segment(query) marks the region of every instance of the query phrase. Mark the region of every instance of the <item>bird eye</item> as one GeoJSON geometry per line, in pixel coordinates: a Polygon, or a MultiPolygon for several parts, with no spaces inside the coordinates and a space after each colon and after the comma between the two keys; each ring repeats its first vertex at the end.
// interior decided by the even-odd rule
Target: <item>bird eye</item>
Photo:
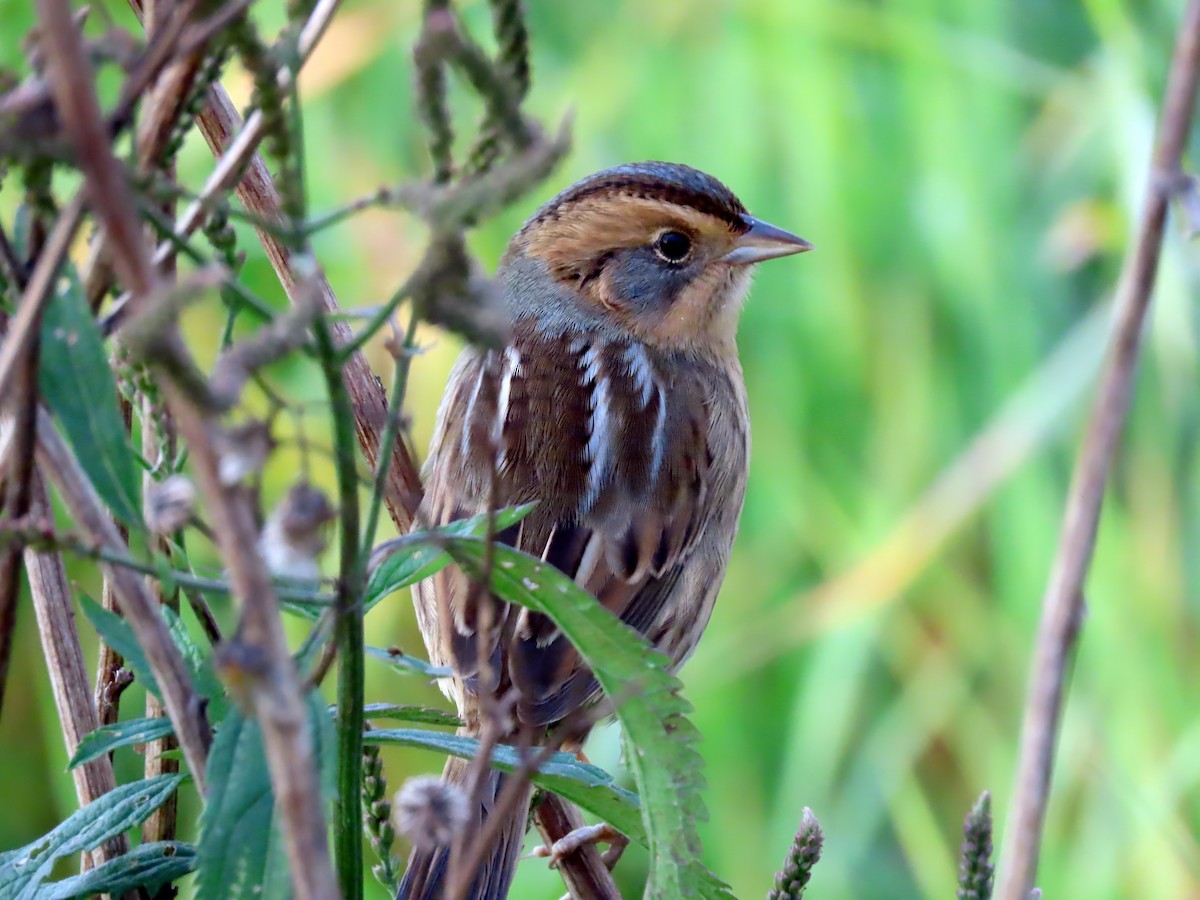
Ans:
{"type": "Polygon", "coordinates": [[[685,234],[678,231],[669,230],[661,233],[655,240],[653,245],[656,252],[663,259],[672,263],[678,263],[687,258],[691,251],[692,245],[691,239],[685,234]]]}

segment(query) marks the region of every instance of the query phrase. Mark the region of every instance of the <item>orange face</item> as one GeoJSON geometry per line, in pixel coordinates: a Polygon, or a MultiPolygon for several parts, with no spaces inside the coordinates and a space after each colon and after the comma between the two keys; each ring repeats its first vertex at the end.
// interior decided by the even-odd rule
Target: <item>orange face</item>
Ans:
{"type": "Polygon", "coordinates": [[[607,322],[628,332],[631,336],[656,346],[731,348],[739,309],[749,282],[750,265],[758,261],[810,249],[806,241],[749,216],[739,201],[714,179],[667,184],[657,178],[638,179],[636,166],[630,176],[592,184],[585,182],[553,201],[516,236],[508,254],[540,261],[557,284],[570,289],[572,300],[591,306],[607,322]]]}

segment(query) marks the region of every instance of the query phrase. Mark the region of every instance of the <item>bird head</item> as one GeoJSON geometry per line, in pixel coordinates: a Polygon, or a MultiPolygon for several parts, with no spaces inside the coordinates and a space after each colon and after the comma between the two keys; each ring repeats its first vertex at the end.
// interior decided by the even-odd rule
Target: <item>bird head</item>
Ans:
{"type": "Polygon", "coordinates": [[[513,317],[531,317],[549,329],[591,327],[667,348],[732,348],[738,313],[755,263],[812,249],[806,240],[751,216],[735,195],[717,179],[684,165],[658,162],[624,165],[594,174],[562,192],[535,214],[512,240],[502,268],[513,317]]]}

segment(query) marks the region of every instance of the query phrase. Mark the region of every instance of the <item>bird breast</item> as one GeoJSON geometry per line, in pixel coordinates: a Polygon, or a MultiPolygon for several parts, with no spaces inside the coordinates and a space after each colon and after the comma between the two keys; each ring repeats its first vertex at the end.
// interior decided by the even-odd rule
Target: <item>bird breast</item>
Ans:
{"type": "Polygon", "coordinates": [[[518,322],[511,343],[502,350],[467,349],[459,360],[444,398],[430,461],[430,478],[444,483],[443,494],[455,496],[456,513],[487,500],[494,461],[503,503],[540,502],[540,516],[558,519],[637,517],[639,509],[668,515],[704,506],[705,495],[717,482],[726,484],[745,464],[749,438],[740,369],[734,361],[704,359],[593,333],[565,330],[548,336],[529,323],[518,322]]]}

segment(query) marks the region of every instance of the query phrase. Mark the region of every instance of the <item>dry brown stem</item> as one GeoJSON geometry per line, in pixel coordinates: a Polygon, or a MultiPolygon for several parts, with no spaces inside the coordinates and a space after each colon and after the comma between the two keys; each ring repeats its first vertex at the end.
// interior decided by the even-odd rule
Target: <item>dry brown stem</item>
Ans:
{"type": "MultiPolygon", "coordinates": [[[[83,655],[78,636],[70,587],[61,554],[26,550],[24,556],[38,630],[68,756],[74,755],[81,739],[99,726],[93,705],[83,655]]],[[[116,782],[109,756],[104,755],[72,769],[78,803],[83,807],[115,788],[116,782]]],[[[128,852],[128,843],[123,835],[106,843],[89,854],[92,863],[97,864],[128,852]]],[[[31,513],[48,518],[51,514],[48,496],[40,477],[34,474],[31,513]]],[[[86,856],[84,868],[89,867],[86,856]]]]}
{"type": "MultiPolygon", "coordinates": [[[[124,657],[106,641],[101,640],[98,648],[94,689],[94,701],[100,724],[104,726],[115,724],[120,718],[120,697],[133,679],[132,673],[124,667],[124,657]]],[[[120,607],[111,578],[104,578],[100,601],[103,609],[120,615],[120,607]]],[[[118,404],[126,433],[131,430],[132,410],[128,400],[119,396],[118,404]]],[[[127,526],[115,522],[118,536],[123,547],[128,544],[129,536],[127,526]]]]}
{"type": "Polygon", "coordinates": [[[296,896],[300,899],[337,897],[325,831],[325,823],[305,707],[295,666],[287,646],[274,590],[265,567],[257,551],[258,531],[249,495],[244,488],[224,486],[218,474],[219,460],[214,443],[214,426],[169,380],[162,387],[176,418],[181,438],[188,445],[198,485],[207,502],[211,525],[228,572],[232,591],[242,602],[242,615],[238,633],[219,650],[225,672],[245,685],[244,697],[261,724],[271,778],[286,844],[296,896]]]}
{"type": "MultiPolygon", "coordinates": [[[[214,425],[171,380],[161,386],[181,435],[189,447],[199,487],[203,492],[234,593],[242,601],[242,623],[231,649],[243,663],[247,698],[261,725],[296,895],[302,899],[336,897],[304,701],[285,638],[273,589],[257,549],[257,528],[249,498],[220,483],[214,425]]],[[[130,310],[135,315],[153,301],[157,291],[155,272],[142,242],[135,206],[103,131],[89,65],[64,0],[38,0],[39,16],[52,59],[52,86],[59,109],[75,117],[67,125],[97,218],[108,233],[114,272],[131,293],[130,310]]],[[[151,595],[140,578],[126,570],[108,566],[123,609],[148,657],[153,650],[165,663],[168,647],[180,661],[151,595]]],[[[180,725],[188,725],[188,707],[160,681],[166,705],[195,778],[201,781],[205,761],[191,734],[180,733],[180,725]]],[[[160,336],[161,346],[171,346],[179,358],[187,356],[175,328],[160,336]]],[[[99,522],[87,521],[86,510],[71,510],[88,531],[109,537],[99,522]]],[[[187,684],[185,671],[173,687],[187,684]]]]}
{"type": "MultiPolygon", "coordinates": [[[[37,403],[37,372],[40,344],[30,339],[16,364],[14,376],[6,386],[6,391],[15,407],[15,427],[5,466],[7,477],[0,480],[0,492],[4,514],[11,519],[19,519],[29,513],[31,498],[37,403]]],[[[16,627],[20,580],[22,544],[17,540],[0,551],[0,713],[4,706],[13,639],[16,627]]]]}
{"type": "MultiPolygon", "coordinates": [[[[177,833],[178,795],[172,795],[164,804],[154,811],[142,826],[142,843],[175,840],[177,833]]],[[[178,746],[173,736],[169,735],[146,745],[143,770],[145,778],[178,773],[180,768],[178,759],[167,754],[178,746]]],[[[149,459],[161,451],[170,454],[174,451],[173,442],[168,434],[165,447],[160,447],[155,429],[147,424],[143,429],[142,448],[149,459]]],[[[161,583],[150,581],[148,585],[161,605],[170,607],[174,612],[179,613],[178,587],[169,594],[161,583]]],[[[167,710],[156,697],[147,692],[146,701],[146,718],[164,718],[167,710]]],[[[143,473],[143,498],[148,498],[156,483],[150,472],[143,473]]],[[[143,421],[148,424],[154,416],[150,401],[142,397],[143,421]]],[[[169,542],[159,537],[157,551],[165,554],[169,553],[169,542]]]]}
{"type": "MultiPolygon", "coordinates": [[[[366,461],[372,469],[376,467],[383,426],[387,418],[387,402],[383,386],[371,370],[363,353],[355,352],[348,357],[343,368],[343,376],[355,413],[356,433],[366,461]]],[[[422,494],[419,473],[403,442],[394,443],[392,462],[384,498],[393,521],[401,534],[410,528],[422,494]]],[[[214,153],[220,157],[249,124],[244,125],[225,90],[216,84],[210,92],[209,101],[199,120],[200,128],[214,153]]],[[[281,217],[280,195],[260,154],[254,153],[249,159],[244,177],[237,187],[237,195],[249,211],[267,221],[279,221],[281,217]]],[[[289,299],[296,303],[299,286],[292,270],[292,252],[273,234],[259,229],[259,238],[289,299]]],[[[323,274],[316,277],[315,282],[325,308],[330,313],[340,312],[340,304],[323,274]]],[[[345,343],[352,334],[349,324],[331,318],[329,323],[337,341],[345,343]]],[[[246,141],[251,150],[256,142],[246,141]]]]}
{"type": "MultiPolygon", "coordinates": [[[[18,314],[10,320],[0,352],[0,384],[7,388],[1,396],[4,406],[15,404],[11,456],[6,462],[9,470],[8,482],[3,492],[8,516],[16,519],[27,513],[34,440],[34,421],[36,414],[36,364],[38,356],[37,336],[45,307],[51,297],[58,268],[67,253],[81,220],[84,202],[83,191],[78,191],[59,216],[28,281],[18,280],[24,287],[18,314]]],[[[18,543],[0,553],[0,709],[3,705],[12,637],[15,631],[21,548],[18,543]]]]}
{"type": "Polygon", "coordinates": [[[136,294],[147,294],[153,284],[153,273],[141,252],[141,233],[132,199],[124,182],[121,166],[111,151],[108,131],[95,94],[94,74],[79,33],[74,24],[69,6],[64,0],[38,0],[37,8],[50,85],[60,118],[76,152],[77,163],[85,177],[85,190],[90,201],[89,205],[105,228],[112,251],[114,268],[123,283],[136,294]]]}
{"type": "MultiPolygon", "coordinates": [[[[154,597],[139,574],[121,566],[102,563],[105,576],[112,584],[122,612],[132,628],[158,684],[185,758],[198,787],[203,790],[210,731],[200,698],[195,692],[180,652],[171,638],[154,597]]],[[[78,528],[102,550],[125,557],[129,549],[121,540],[116,528],[90,482],[48,415],[38,411],[38,463],[57,489],[78,528]]]]}
{"type": "MultiPolygon", "coordinates": [[[[586,843],[559,860],[559,870],[572,897],[581,900],[620,900],[621,896],[610,871],[595,843],[586,843]]],[[[534,820],[548,847],[585,824],[581,814],[570,802],[548,792],[534,811],[534,820]]]]}
{"type": "Polygon", "coordinates": [[[1025,900],[1033,887],[1049,794],[1057,734],[1063,705],[1064,685],[1083,610],[1083,587],[1093,554],[1105,487],[1130,404],[1143,325],[1154,287],[1172,185],[1178,184],[1182,156],[1192,121],[1200,70],[1200,0],[1191,0],[1184,14],[1172,60],[1144,204],[1135,243],[1125,259],[1117,289],[1112,337],[1069,491],[1058,549],[1044,597],[1024,718],[1012,809],[1009,817],[1005,857],[999,874],[997,896],[1000,900],[1025,900]]]}
{"type": "Polygon", "coordinates": [[[0,352],[0,384],[11,384],[17,364],[24,354],[30,342],[36,338],[42,312],[52,295],[59,268],[69,249],[80,223],[85,204],[85,193],[80,189],[61,212],[39,257],[23,294],[18,311],[11,321],[0,352]]]}

